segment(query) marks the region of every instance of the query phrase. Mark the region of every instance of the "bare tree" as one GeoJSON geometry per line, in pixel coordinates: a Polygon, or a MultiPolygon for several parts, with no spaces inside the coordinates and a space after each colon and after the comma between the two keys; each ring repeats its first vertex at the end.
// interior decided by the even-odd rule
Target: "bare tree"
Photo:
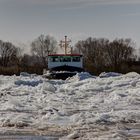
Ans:
{"type": "Polygon", "coordinates": [[[120,67],[122,63],[128,61],[132,57],[134,49],[134,44],[131,39],[116,39],[112,42],[110,42],[110,44],[106,47],[105,51],[106,51],[108,55],[107,59],[108,58],[107,60],[113,68],[113,70],[118,71],[119,71],[120,67]]]}
{"type": "Polygon", "coordinates": [[[0,41],[0,62],[1,66],[7,67],[9,65],[7,64],[11,64],[9,63],[13,61],[17,58],[18,51],[18,48],[13,45],[12,43],[8,42],[4,42],[0,41]]]}
{"type": "Polygon", "coordinates": [[[138,56],[137,54],[138,60],[139,62],[140,60],[140,47],[138,50],[138,56]]]}
{"type": "Polygon", "coordinates": [[[48,54],[53,53],[56,51],[56,47],[57,43],[55,39],[52,37],[48,35],[47,36],[41,35],[31,43],[31,50],[32,54],[38,56],[41,60],[42,62],[44,67],[47,67],[47,62],[48,54]]]}
{"type": "Polygon", "coordinates": [[[91,71],[93,70],[94,71],[98,71],[100,72],[106,64],[106,53],[104,51],[105,46],[107,46],[109,42],[109,40],[104,38],[98,38],[100,39],[95,38],[91,38],[91,37],[89,38],[84,41],[79,41],[76,45],[76,49],[77,47],[78,52],[82,53],[84,56],[85,67],[91,71]]]}
{"type": "Polygon", "coordinates": [[[134,45],[135,45],[131,39],[115,39],[115,40],[111,42],[107,39],[103,38],[96,39],[98,38],[91,38],[91,37],[85,40],[79,41],[76,45],[77,50],[84,55],[85,65],[86,68],[90,71],[97,73],[99,73],[103,71],[120,71],[123,64],[133,58],[134,58],[133,52],[134,50],[134,45]]]}

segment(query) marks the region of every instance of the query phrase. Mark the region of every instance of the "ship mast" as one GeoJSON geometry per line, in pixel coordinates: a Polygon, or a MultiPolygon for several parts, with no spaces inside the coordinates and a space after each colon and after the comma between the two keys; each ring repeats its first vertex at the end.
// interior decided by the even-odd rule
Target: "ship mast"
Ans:
{"type": "Polygon", "coordinates": [[[67,36],[65,36],[64,42],[62,39],[60,42],[60,47],[64,48],[65,54],[65,55],[68,54],[67,48],[68,50],[69,46],[69,45],[71,41],[72,40],[67,39],[67,36]]]}

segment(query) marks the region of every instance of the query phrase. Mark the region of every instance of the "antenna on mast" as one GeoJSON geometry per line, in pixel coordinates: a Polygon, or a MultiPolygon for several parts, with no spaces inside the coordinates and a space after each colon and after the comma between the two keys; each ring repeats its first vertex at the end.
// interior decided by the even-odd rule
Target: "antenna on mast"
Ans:
{"type": "Polygon", "coordinates": [[[65,55],[68,54],[67,50],[69,47],[69,45],[71,41],[69,38],[68,40],[66,35],[64,41],[62,39],[60,42],[60,47],[64,48],[65,52],[65,55]]]}

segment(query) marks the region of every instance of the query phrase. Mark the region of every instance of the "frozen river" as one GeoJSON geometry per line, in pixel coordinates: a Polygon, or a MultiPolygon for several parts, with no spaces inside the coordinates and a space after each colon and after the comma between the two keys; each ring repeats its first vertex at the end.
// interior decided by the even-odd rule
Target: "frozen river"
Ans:
{"type": "Polygon", "coordinates": [[[59,138],[52,137],[42,136],[16,136],[12,135],[10,136],[6,135],[8,136],[3,135],[5,136],[0,136],[0,140],[59,140],[59,138]]]}
{"type": "Polygon", "coordinates": [[[91,75],[87,73],[82,73],[75,76],[66,80],[49,80],[37,75],[26,75],[26,73],[19,76],[0,76],[0,135],[1,133],[0,139],[14,139],[19,139],[19,138],[28,140],[33,139],[33,140],[38,139],[54,139],[65,140],[69,139],[86,140],[123,140],[128,138],[137,140],[140,139],[140,75],[134,72],[123,75],[115,73],[103,73],[97,77],[91,75]],[[53,136],[56,138],[50,138],[44,136],[53,136]],[[5,135],[14,135],[10,138],[5,135]],[[21,135],[17,138],[16,138],[15,134],[21,135]],[[37,136],[33,138],[31,135],[33,134],[37,136]],[[26,132],[27,136],[25,136],[23,132],[26,132]]]}

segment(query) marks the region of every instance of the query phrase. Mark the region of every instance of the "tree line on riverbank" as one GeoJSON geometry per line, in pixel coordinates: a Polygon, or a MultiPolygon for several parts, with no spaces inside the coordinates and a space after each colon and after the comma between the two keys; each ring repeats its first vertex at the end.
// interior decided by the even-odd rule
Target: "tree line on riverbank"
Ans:
{"type": "MultiPolygon", "coordinates": [[[[90,37],[84,40],[79,40],[73,47],[73,53],[79,53],[83,55],[84,59],[84,69],[87,71],[96,75],[100,73],[105,71],[106,72],[112,71],[116,72],[125,73],[132,71],[136,71],[136,72],[140,73],[140,57],[138,53],[136,55],[136,46],[134,42],[130,39],[124,39],[122,38],[111,41],[109,39],[103,38],[96,38],[90,37]]],[[[31,73],[42,74],[43,73],[43,69],[46,68],[47,70],[48,55],[52,53],[57,53],[59,48],[56,40],[54,37],[47,35],[40,35],[40,36],[31,42],[30,47],[30,53],[27,54],[23,52],[22,48],[20,46],[18,47],[14,45],[10,42],[5,42],[1,40],[0,41],[0,74],[8,75],[12,75],[14,74],[19,75],[19,73],[24,71],[25,72],[31,73]]]]}

